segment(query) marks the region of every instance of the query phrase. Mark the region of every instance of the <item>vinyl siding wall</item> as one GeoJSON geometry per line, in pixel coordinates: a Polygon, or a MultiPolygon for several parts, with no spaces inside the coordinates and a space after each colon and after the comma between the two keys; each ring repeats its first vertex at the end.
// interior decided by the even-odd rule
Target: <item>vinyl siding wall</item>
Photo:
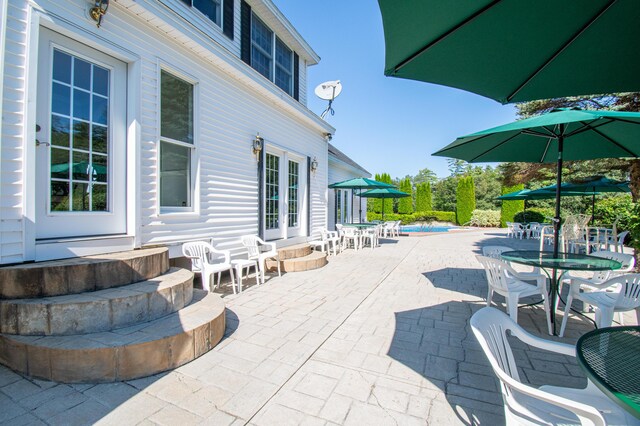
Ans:
{"type": "Polygon", "coordinates": [[[29,9],[26,2],[21,0],[1,0],[0,5],[0,26],[2,46],[0,52],[2,59],[0,63],[3,67],[0,73],[2,80],[2,101],[0,109],[2,113],[0,145],[0,263],[12,263],[22,261],[24,257],[24,227],[25,223],[24,214],[25,203],[24,194],[25,122],[24,117],[26,106],[27,40],[29,9]]]}
{"type": "MultiPolygon", "coordinates": [[[[129,77],[137,80],[129,84],[129,107],[138,111],[130,127],[138,127],[137,133],[130,130],[128,143],[138,145],[133,151],[140,157],[129,171],[135,177],[135,205],[130,205],[136,220],[129,220],[129,234],[136,236],[136,245],[177,244],[181,241],[213,237],[220,247],[240,251],[239,236],[258,231],[258,201],[257,162],[251,151],[251,143],[257,132],[271,145],[317,159],[321,167],[311,177],[311,229],[327,225],[327,145],[322,134],[335,131],[288,96],[269,87],[272,83],[261,81],[251,69],[234,78],[234,64],[223,56],[212,59],[212,51],[220,52],[218,42],[234,56],[239,56],[240,24],[236,22],[233,43],[219,31],[216,41],[194,36],[185,38],[192,26],[159,3],[154,6],[165,9],[162,17],[150,19],[149,11],[142,8],[143,1],[113,1],[99,31],[85,15],[86,2],[79,0],[38,1],[38,7],[47,11],[42,20],[55,31],[58,25],[67,32],[77,32],[79,40],[99,50],[107,42],[109,50],[125,52],[131,59],[129,77]],[[196,81],[196,106],[195,113],[196,147],[192,166],[198,171],[193,213],[161,214],[158,204],[159,77],[161,68],[196,81]]],[[[25,175],[25,100],[30,12],[27,0],[0,0],[0,5],[8,1],[6,33],[3,82],[0,173],[0,264],[25,261],[24,211],[25,175]]],[[[236,16],[239,21],[240,0],[236,0],[236,16]]],[[[301,95],[304,80],[301,66],[301,95]]],[[[180,1],[161,0],[168,4],[180,1]]]]}
{"type": "MultiPolygon", "coordinates": [[[[329,169],[328,180],[329,184],[340,182],[350,179],[360,177],[371,177],[371,175],[365,173],[361,170],[355,168],[337,159],[331,155],[328,156],[328,165],[329,169]]],[[[334,230],[336,222],[335,211],[335,195],[336,191],[333,189],[328,189],[328,230],[334,230]]],[[[359,212],[359,207],[360,197],[354,195],[353,200],[354,205],[352,211],[349,211],[356,222],[359,212]]],[[[363,217],[366,221],[366,198],[362,200],[363,217]]],[[[348,202],[351,203],[351,194],[348,197],[348,202]]]]}

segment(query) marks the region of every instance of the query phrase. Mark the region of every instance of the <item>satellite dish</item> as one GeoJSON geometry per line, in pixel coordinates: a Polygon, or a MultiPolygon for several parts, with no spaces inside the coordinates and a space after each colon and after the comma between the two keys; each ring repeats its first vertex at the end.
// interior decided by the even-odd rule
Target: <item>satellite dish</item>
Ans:
{"type": "Polygon", "coordinates": [[[339,80],[335,81],[329,81],[322,83],[316,87],[314,91],[316,95],[321,99],[330,101],[329,102],[327,109],[321,114],[321,118],[323,119],[329,111],[333,116],[335,111],[332,109],[332,103],[335,98],[338,97],[342,90],[342,86],[339,80]]]}

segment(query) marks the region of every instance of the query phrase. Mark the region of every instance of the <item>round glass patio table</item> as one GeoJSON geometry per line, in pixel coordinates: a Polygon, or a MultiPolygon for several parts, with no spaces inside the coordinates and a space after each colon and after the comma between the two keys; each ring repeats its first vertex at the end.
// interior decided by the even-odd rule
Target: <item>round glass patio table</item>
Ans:
{"type": "Polygon", "coordinates": [[[578,341],[576,346],[577,360],[586,373],[589,379],[610,398],[640,420],[640,367],[640,326],[624,326],[603,328],[586,333],[578,341]]]}
{"type": "Polygon", "coordinates": [[[561,252],[555,258],[552,251],[519,250],[503,252],[500,256],[507,261],[541,268],[549,278],[550,284],[549,295],[550,299],[551,321],[553,325],[553,334],[556,334],[555,308],[556,296],[558,289],[558,282],[560,282],[565,272],[573,270],[588,271],[614,270],[622,268],[622,263],[614,260],[582,254],[561,252]],[[555,271],[562,271],[559,276],[555,271]],[[549,268],[553,273],[549,273],[549,268]]]}

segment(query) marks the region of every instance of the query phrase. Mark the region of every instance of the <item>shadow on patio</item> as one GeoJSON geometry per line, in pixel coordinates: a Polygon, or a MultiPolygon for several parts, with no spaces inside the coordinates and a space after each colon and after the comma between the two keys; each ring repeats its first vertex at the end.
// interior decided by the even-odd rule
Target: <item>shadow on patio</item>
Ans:
{"type": "MultiPolygon", "coordinates": [[[[502,400],[497,379],[470,328],[469,318],[486,304],[482,302],[467,302],[452,301],[432,306],[395,313],[396,329],[388,352],[389,356],[419,373],[444,393],[446,400],[459,420],[468,425],[494,425],[504,423],[502,400]]],[[[547,384],[577,387],[583,387],[586,383],[583,373],[572,358],[530,348],[516,339],[512,339],[513,350],[522,380],[536,386],[547,384]]],[[[545,325],[542,309],[528,310],[520,316],[519,324],[536,335],[542,336],[540,330],[545,325]]]]}

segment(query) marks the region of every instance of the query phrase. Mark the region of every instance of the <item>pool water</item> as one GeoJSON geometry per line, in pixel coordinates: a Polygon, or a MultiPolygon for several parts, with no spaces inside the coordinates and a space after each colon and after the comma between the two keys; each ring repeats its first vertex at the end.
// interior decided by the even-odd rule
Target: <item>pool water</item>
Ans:
{"type": "Polygon", "coordinates": [[[459,227],[451,226],[441,226],[419,225],[405,225],[401,227],[401,233],[424,232],[447,232],[452,229],[456,229],[459,227]]]}

